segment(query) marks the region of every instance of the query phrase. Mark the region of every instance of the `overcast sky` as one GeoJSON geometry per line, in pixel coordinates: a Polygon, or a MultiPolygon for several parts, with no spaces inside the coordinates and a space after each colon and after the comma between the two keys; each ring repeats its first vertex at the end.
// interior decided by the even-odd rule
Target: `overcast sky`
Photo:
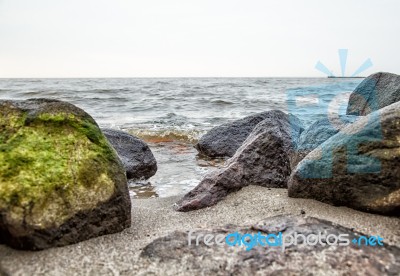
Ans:
{"type": "Polygon", "coordinates": [[[374,66],[366,71],[363,76],[376,71],[400,72],[400,0],[336,0],[332,1],[312,0],[301,1],[293,0],[146,0],[0,0],[0,77],[211,77],[226,77],[325,76],[314,68],[318,60],[339,75],[340,69],[337,51],[340,47],[349,49],[346,73],[352,74],[367,58],[371,58],[374,66]]]}

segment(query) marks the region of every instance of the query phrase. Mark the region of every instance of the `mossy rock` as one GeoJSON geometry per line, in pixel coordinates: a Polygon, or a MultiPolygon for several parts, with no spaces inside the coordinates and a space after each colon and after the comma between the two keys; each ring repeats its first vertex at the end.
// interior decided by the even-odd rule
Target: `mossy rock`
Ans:
{"type": "Polygon", "coordinates": [[[94,120],[87,113],[71,104],[55,100],[39,99],[32,99],[24,101],[0,101],[0,241],[16,248],[34,250],[70,244],[101,235],[118,232],[131,225],[131,207],[124,169],[116,153],[102,133],[94,120]]]}

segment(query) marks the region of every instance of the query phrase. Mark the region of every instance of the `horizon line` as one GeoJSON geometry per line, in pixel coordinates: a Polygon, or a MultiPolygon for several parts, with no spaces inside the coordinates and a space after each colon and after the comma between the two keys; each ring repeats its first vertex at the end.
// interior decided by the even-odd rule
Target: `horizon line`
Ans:
{"type": "MultiPolygon", "coordinates": [[[[0,79],[130,79],[142,79],[149,78],[147,79],[154,78],[171,78],[169,79],[176,78],[328,78],[328,76],[118,76],[120,77],[114,76],[106,76],[108,77],[100,76],[82,76],[80,77],[0,77],[0,79]]],[[[352,78],[351,76],[347,78],[352,78]]],[[[365,76],[360,76],[363,77],[365,76]]]]}

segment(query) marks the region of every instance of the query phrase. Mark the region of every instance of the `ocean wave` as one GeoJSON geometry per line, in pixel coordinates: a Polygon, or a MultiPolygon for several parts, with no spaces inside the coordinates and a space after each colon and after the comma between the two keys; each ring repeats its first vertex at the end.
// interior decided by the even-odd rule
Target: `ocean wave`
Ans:
{"type": "Polygon", "coordinates": [[[217,105],[232,105],[235,103],[230,101],[224,100],[212,100],[211,103],[217,105]]]}
{"type": "Polygon", "coordinates": [[[79,92],[94,93],[94,94],[101,93],[111,93],[128,92],[132,92],[132,89],[124,88],[119,88],[106,89],[102,88],[100,89],[96,89],[82,90],[79,92]]]}
{"type": "Polygon", "coordinates": [[[194,144],[197,143],[198,139],[204,134],[204,131],[193,129],[126,129],[125,131],[142,139],[148,142],[153,143],[176,142],[182,142],[194,144]]]}

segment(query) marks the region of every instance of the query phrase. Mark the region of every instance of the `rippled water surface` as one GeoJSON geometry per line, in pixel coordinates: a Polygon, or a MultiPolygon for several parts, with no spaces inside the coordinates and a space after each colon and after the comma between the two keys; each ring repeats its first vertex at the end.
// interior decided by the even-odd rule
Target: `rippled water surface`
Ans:
{"type": "MultiPolygon", "coordinates": [[[[133,79],[0,79],[0,99],[53,98],[70,102],[82,108],[94,117],[100,126],[125,130],[142,138],[148,142],[157,160],[159,169],[156,175],[147,181],[140,183],[130,183],[131,192],[141,197],[164,196],[174,195],[185,192],[197,185],[204,173],[222,164],[222,160],[209,160],[199,157],[193,146],[197,139],[212,127],[259,112],[275,109],[286,111],[293,98],[288,97],[288,91],[293,90],[312,94],[323,99],[339,92],[350,92],[360,83],[360,79],[294,78],[179,78],[155,79],[151,78],[133,79]]],[[[322,116],[321,112],[303,105],[296,110],[306,125],[322,116]]]]}

